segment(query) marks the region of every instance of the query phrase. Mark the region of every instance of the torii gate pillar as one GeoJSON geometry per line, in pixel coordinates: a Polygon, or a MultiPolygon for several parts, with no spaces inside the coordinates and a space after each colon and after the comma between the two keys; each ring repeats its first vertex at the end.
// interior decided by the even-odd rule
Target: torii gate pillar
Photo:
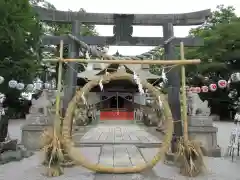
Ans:
{"type": "MultiPolygon", "coordinates": [[[[63,106],[64,112],[68,106],[68,104],[74,95],[76,90],[77,82],[77,72],[73,70],[77,69],[77,63],[75,62],[69,62],[68,64],[67,71],[65,77],[65,81],[66,85],[64,91],[63,106]]],[[[68,57],[71,58],[78,58],[79,54],[79,46],[76,41],[71,41],[70,45],[69,43],[68,53],[68,57]]],[[[81,25],[80,21],[77,20],[72,22],[72,34],[76,36],[80,35],[81,25]]]]}
{"type": "MultiPolygon", "coordinates": [[[[169,105],[171,109],[174,121],[176,121],[174,124],[174,130],[175,134],[177,137],[182,136],[182,125],[180,119],[181,121],[181,115],[180,96],[180,73],[179,68],[174,68],[167,73],[168,83],[168,99],[169,105]]],[[[176,56],[175,47],[171,39],[170,41],[164,44],[165,55],[165,59],[167,60],[171,60],[176,59],[176,56]]],[[[170,38],[174,37],[174,32],[173,25],[172,23],[168,23],[163,25],[163,34],[165,42],[169,40],[170,38]]]]}

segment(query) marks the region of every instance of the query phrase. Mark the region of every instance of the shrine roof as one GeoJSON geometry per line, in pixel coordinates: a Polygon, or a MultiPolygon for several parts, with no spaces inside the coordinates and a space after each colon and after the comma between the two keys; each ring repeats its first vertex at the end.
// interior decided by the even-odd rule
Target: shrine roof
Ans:
{"type": "Polygon", "coordinates": [[[78,78],[82,78],[90,80],[92,80],[100,76],[105,74],[105,72],[110,72],[108,73],[115,72],[124,72],[132,74],[135,72],[140,78],[141,79],[146,79],[144,80],[153,79],[160,79],[161,77],[157,75],[153,74],[149,71],[149,65],[133,64],[125,64],[121,65],[117,64],[99,64],[89,63],[87,67],[86,66],[85,71],[78,73],[78,78]]]}
{"type": "Polygon", "coordinates": [[[96,78],[98,73],[103,69],[105,68],[105,65],[104,64],[100,64],[88,63],[87,67],[85,67],[85,71],[81,72],[77,74],[77,77],[80,78],[91,80],[92,80],[96,78]]]}

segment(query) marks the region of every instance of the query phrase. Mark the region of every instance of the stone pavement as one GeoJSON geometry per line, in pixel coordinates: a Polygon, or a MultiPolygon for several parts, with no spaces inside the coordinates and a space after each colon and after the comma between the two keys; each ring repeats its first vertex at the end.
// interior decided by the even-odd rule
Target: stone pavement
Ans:
{"type": "Polygon", "coordinates": [[[97,125],[99,126],[93,128],[83,135],[81,131],[79,132],[75,132],[73,136],[74,138],[75,144],[81,146],[91,146],[112,145],[134,145],[138,147],[159,147],[162,143],[160,139],[148,133],[144,127],[140,127],[132,124],[122,125],[111,125],[107,124],[109,125],[97,125]]]}
{"type": "MultiPolygon", "coordinates": [[[[110,179],[119,180],[131,180],[184,180],[188,179],[197,180],[240,180],[240,173],[238,173],[240,168],[240,159],[231,162],[229,158],[209,158],[205,157],[207,170],[205,174],[195,178],[187,178],[179,175],[179,169],[172,166],[161,163],[157,164],[152,170],[139,174],[124,174],[120,175],[106,174],[96,174],[81,167],[67,168],[65,170],[64,175],[52,179],[56,179],[61,180],[65,179],[70,180],[112,180],[110,179]]],[[[81,151],[91,162],[117,166],[130,166],[146,162],[154,156],[157,150],[156,148],[138,148],[135,146],[128,144],[115,145],[107,144],[100,147],[81,147],[81,151]]],[[[159,143],[159,140],[155,137],[147,133],[140,127],[132,125],[123,125],[109,126],[100,125],[96,128],[91,130],[82,137],[83,141],[88,142],[97,138],[107,142],[107,141],[112,142],[112,141],[119,142],[127,141],[147,143],[150,141],[154,141],[159,143]]],[[[38,151],[34,156],[19,162],[14,162],[0,166],[0,180],[12,179],[23,180],[45,180],[50,179],[42,175],[44,168],[40,165],[41,161],[41,156],[38,151]]],[[[228,137],[232,127],[232,124],[228,124],[218,123],[219,129],[219,138],[224,137],[226,141],[228,141],[228,137]]],[[[10,126],[10,135],[16,138],[20,135],[19,130],[19,122],[13,122],[10,126]]],[[[227,142],[223,141],[226,145],[227,142]]],[[[221,139],[219,142],[222,143],[221,139]]]]}

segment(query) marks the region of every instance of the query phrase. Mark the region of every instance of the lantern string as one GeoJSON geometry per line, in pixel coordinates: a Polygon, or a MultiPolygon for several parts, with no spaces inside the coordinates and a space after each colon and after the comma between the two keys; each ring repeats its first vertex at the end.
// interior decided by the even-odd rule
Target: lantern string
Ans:
{"type": "MultiPolygon", "coordinates": [[[[197,92],[195,93],[205,92],[209,92],[209,90],[214,92],[215,91],[216,91],[217,86],[218,82],[217,84],[211,84],[208,86],[204,85],[200,87],[197,87],[189,86],[185,89],[188,91],[197,92]],[[214,86],[214,88],[211,87],[214,86]]],[[[166,81],[167,83],[167,74],[174,68],[178,66],[179,65],[170,65],[172,66],[168,66],[160,67],[159,69],[161,72],[161,77],[163,81],[163,82],[160,83],[160,87],[162,83],[162,88],[161,86],[162,89],[164,85],[163,84],[165,84],[166,81]],[[166,70],[167,68],[167,72],[166,70]]],[[[138,89],[141,95],[142,93],[143,95],[144,91],[142,88],[141,81],[136,72],[134,70],[133,72],[134,80],[138,86],[138,89]]],[[[108,74],[107,70],[117,70],[117,68],[112,68],[108,67],[105,69],[106,73],[105,71],[106,76],[108,74]]],[[[79,71],[78,71],[72,67],[67,63],[65,63],[68,67],[74,71],[74,72],[79,73],[79,71]]],[[[103,85],[101,79],[99,82],[99,86],[102,92],[104,88],[103,87],[103,85]]],[[[176,88],[180,88],[178,87],[172,86],[168,86],[167,89],[176,88]]],[[[157,79],[153,84],[154,84],[160,79],[157,79]]],[[[226,81],[226,84],[229,85],[228,81],[226,81]]],[[[74,87],[79,87],[77,86],[71,86],[74,87]]],[[[79,63],[77,64],[83,64],[81,63],[77,62],[79,63]]]]}
{"type": "Polygon", "coordinates": [[[137,74],[136,74],[134,70],[133,74],[134,72],[134,77],[133,77],[135,81],[136,85],[137,83],[138,89],[140,94],[144,94],[143,85],[142,87],[141,81],[137,74]]]}
{"type": "MultiPolygon", "coordinates": [[[[161,77],[162,75],[163,82],[166,83],[167,83],[168,79],[167,80],[166,74],[164,70],[164,68],[163,66],[161,77]]],[[[169,69],[169,71],[170,71],[170,70],[169,69]]]]}

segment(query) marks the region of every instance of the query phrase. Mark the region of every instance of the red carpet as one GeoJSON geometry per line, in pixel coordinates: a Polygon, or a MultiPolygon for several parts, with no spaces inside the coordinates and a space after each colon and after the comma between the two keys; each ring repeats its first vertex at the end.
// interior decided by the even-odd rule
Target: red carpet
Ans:
{"type": "Polygon", "coordinates": [[[103,111],[105,112],[100,112],[100,120],[134,120],[134,112],[127,112],[111,111],[103,111]]]}

